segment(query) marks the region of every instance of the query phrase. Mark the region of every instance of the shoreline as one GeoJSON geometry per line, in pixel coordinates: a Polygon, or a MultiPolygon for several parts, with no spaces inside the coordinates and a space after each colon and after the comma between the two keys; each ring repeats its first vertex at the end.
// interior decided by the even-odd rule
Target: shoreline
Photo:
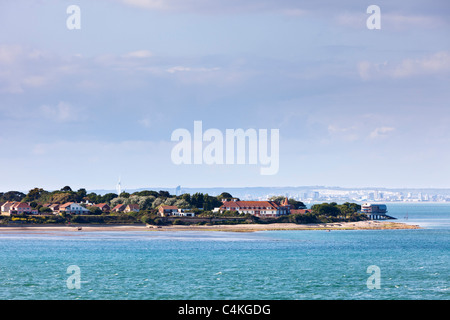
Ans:
{"type": "Polygon", "coordinates": [[[213,225],[208,226],[204,225],[186,225],[154,226],[141,224],[139,225],[96,225],[92,224],[84,225],[83,224],[77,225],[26,225],[21,226],[13,225],[0,225],[0,233],[4,232],[19,231],[63,231],[78,232],[101,231],[148,231],[152,232],[163,231],[211,231],[234,232],[278,231],[285,230],[322,230],[326,231],[337,230],[392,230],[415,229],[423,229],[419,226],[396,222],[371,220],[372,221],[345,222],[304,224],[284,223],[260,224],[213,225]]]}

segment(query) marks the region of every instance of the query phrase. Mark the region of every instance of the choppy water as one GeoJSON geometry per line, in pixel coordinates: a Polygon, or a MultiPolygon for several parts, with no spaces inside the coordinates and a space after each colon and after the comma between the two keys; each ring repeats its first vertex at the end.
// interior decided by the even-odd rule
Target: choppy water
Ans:
{"type": "Polygon", "coordinates": [[[427,228],[419,230],[305,231],[270,231],[250,233],[203,232],[25,232],[0,232],[0,296],[4,299],[450,299],[450,204],[391,204],[388,210],[402,222],[407,210],[409,223],[419,224],[427,228]],[[367,267],[377,265],[380,271],[380,289],[369,289],[367,267]],[[73,264],[79,267],[80,289],[69,289],[67,268],[73,264]]]}

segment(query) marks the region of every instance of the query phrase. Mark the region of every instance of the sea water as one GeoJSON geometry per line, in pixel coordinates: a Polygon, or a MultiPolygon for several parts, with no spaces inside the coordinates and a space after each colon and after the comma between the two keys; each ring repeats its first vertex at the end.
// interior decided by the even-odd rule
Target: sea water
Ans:
{"type": "Polygon", "coordinates": [[[398,230],[283,231],[268,231],[248,233],[214,232],[164,232],[152,231],[130,232],[66,232],[54,231],[0,232],[0,298],[5,299],[189,299],[410,299],[450,299],[450,204],[403,204],[389,204],[389,213],[401,222],[419,224],[424,229],[398,230]],[[74,288],[69,279],[74,276],[69,266],[77,266],[79,286],[74,288]],[[369,285],[374,276],[378,276],[378,288],[369,285]],[[369,266],[377,266],[379,273],[374,275],[369,266]]]}

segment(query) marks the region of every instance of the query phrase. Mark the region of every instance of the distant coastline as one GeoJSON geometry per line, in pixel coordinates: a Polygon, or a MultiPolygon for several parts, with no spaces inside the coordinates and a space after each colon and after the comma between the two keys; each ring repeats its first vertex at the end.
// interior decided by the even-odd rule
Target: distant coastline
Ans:
{"type": "Polygon", "coordinates": [[[34,232],[43,231],[86,232],[97,231],[147,231],[151,232],[166,231],[211,231],[234,232],[249,232],[264,231],[287,230],[319,230],[328,231],[351,230],[389,230],[412,229],[422,229],[419,226],[389,221],[358,221],[356,222],[315,223],[307,224],[283,223],[261,224],[214,225],[179,225],[157,226],[141,224],[129,225],[98,225],[92,224],[82,225],[41,225],[4,225],[0,226],[0,232],[25,232],[30,231],[34,232]]]}

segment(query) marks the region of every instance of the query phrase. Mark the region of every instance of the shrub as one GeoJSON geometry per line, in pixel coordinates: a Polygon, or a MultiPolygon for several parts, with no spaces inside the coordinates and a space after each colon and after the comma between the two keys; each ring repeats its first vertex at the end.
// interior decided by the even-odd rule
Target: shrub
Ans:
{"type": "Polygon", "coordinates": [[[172,224],[175,225],[184,225],[185,224],[182,220],[178,219],[175,219],[172,224]]]}
{"type": "Polygon", "coordinates": [[[293,223],[300,224],[315,223],[320,222],[316,214],[312,213],[307,213],[305,214],[298,214],[290,215],[289,217],[289,221],[293,223]]]}

